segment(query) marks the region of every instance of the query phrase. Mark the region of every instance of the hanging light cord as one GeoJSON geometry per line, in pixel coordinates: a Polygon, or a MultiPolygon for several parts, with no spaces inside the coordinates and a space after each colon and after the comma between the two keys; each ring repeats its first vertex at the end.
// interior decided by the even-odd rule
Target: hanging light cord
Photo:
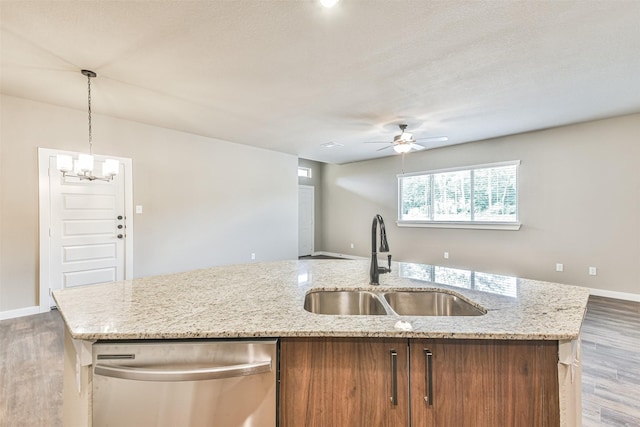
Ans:
{"type": "Polygon", "coordinates": [[[89,154],[92,155],[92,131],[91,110],[91,76],[87,74],[88,82],[88,132],[89,150],[89,154]]]}

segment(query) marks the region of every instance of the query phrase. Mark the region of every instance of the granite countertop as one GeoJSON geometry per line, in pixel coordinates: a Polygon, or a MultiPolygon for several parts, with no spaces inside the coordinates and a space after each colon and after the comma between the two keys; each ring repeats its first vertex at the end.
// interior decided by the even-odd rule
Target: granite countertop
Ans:
{"type": "Polygon", "coordinates": [[[72,337],[81,340],[220,338],[237,337],[296,337],[319,336],[348,337],[393,337],[528,340],[570,340],[578,337],[586,308],[589,292],[586,288],[420,264],[393,263],[393,273],[380,275],[381,286],[370,286],[368,282],[369,260],[295,260],[234,265],[54,291],[54,297],[72,337]],[[305,293],[317,289],[364,289],[378,291],[415,288],[422,289],[437,288],[460,295],[485,309],[487,313],[481,316],[435,317],[384,315],[351,316],[321,315],[304,311],[303,304],[305,293]],[[400,319],[411,330],[400,330],[397,323],[400,319]]]}

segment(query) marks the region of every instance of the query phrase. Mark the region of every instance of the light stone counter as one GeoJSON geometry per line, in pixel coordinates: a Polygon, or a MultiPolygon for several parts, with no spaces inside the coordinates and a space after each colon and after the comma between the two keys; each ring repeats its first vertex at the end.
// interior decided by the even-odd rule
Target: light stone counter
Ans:
{"type": "Polygon", "coordinates": [[[381,286],[368,285],[369,260],[305,260],[242,264],[55,291],[54,297],[71,336],[78,340],[221,338],[232,337],[287,337],[298,336],[446,338],[473,339],[540,340],[573,340],[578,338],[589,294],[585,288],[419,264],[393,263],[393,273],[380,275],[381,286]],[[318,315],[304,311],[303,304],[305,294],[311,289],[365,289],[377,291],[414,288],[425,289],[438,288],[459,294],[487,310],[484,316],[446,317],[397,316],[391,315],[357,316],[318,315]],[[399,330],[395,326],[399,319],[411,323],[412,331],[399,330]]]}

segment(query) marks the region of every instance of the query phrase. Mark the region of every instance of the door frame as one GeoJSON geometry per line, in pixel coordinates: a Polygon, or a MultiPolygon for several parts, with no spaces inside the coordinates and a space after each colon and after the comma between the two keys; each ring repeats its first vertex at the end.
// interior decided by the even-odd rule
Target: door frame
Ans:
{"type": "MultiPolygon", "coordinates": [[[[39,313],[50,311],[50,271],[51,267],[50,254],[50,200],[51,196],[49,182],[49,158],[58,154],[75,155],[75,152],[38,147],[39,200],[39,313]]],[[[133,278],[133,190],[132,159],[120,157],[98,155],[94,155],[95,160],[103,160],[107,158],[118,160],[124,166],[124,184],[125,224],[127,231],[127,237],[125,241],[125,264],[124,279],[129,280],[133,278]]],[[[54,173],[60,172],[50,171],[54,173]]]]}
{"type": "MultiPolygon", "coordinates": [[[[311,202],[312,200],[311,207],[312,226],[311,239],[311,256],[315,251],[315,187],[311,185],[302,185],[302,184],[298,186],[300,192],[300,189],[307,190],[311,190],[311,196],[312,194],[311,202]]],[[[298,239],[300,239],[300,224],[298,224],[298,235],[299,233],[298,239]]],[[[298,200],[298,209],[300,209],[300,200],[298,200]]],[[[299,248],[298,251],[298,256],[300,256],[299,253],[299,248]]],[[[298,243],[298,249],[299,247],[299,241],[298,243]]]]}

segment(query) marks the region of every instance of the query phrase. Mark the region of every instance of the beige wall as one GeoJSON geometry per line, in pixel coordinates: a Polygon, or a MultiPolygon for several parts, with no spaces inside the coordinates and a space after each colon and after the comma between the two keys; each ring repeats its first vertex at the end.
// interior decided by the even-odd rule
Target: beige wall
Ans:
{"type": "Polygon", "coordinates": [[[394,259],[499,273],[626,293],[640,294],[640,170],[640,114],[610,119],[409,154],[405,159],[404,172],[409,172],[520,159],[520,219],[523,225],[519,231],[504,231],[397,227],[397,175],[403,171],[400,156],[343,165],[325,165],[323,177],[323,250],[369,257],[371,220],[375,213],[382,214],[387,225],[387,234],[394,259]],[[598,276],[587,275],[589,265],[597,267],[598,276]],[[555,272],[555,263],[564,263],[564,272],[555,272]],[[449,251],[450,259],[442,258],[445,251],[449,251]]]}
{"type": "Polygon", "coordinates": [[[311,178],[298,177],[298,185],[308,185],[314,187],[314,250],[318,251],[323,247],[322,234],[322,205],[323,201],[322,194],[322,172],[324,163],[314,161],[300,158],[297,164],[301,167],[310,168],[312,172],[311,178]]]}
{"type": "MultiPolygon", "coordinates": [[[[133,158],[134,204],[144,206],[144,214],[134,216],[134,276],[138,277],[232,263],[250,262],[250,253],[256,253],[257,260],[295,259],[297,255],[297,157],[289,155],[103,116],[93,113],[94,152],[101,154],[133,158]]],[[[86,112],[73,110],[1,95],[0,171],[0,312],[38,305],[38,190],[37,147],[77,151],[87,151],[87,129],[86,112]]]]}

